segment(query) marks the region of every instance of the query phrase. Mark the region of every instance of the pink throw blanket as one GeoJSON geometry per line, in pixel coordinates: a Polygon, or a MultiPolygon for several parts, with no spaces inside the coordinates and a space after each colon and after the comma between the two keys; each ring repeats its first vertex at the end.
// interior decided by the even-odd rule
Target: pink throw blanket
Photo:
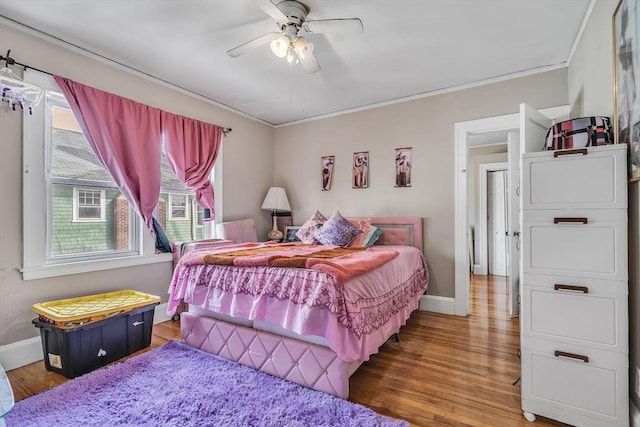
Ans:
{"type": "Polygon", "coordinates": [[[188,252],[179,263],[186,266],[192,265],[217,264],[211,260],[216,259],[215,255],[229,255],[217,257],[218,258],[226,258],[226,262],[219,261],[222,264],[240,266],[270,266],[270,262],[283,258],[306,257],[303,261],[304,268],[324,272],[334,278],[336,284],[341,284],[351,279],[374,269],[398,256],[398,252],[392,249],[387,249],[378,247],[365,250],[349,252],[345,255],[330,258],[320,257],[314,258],[313,254],[341,248],[335,246],[321,245],[257,243],[244,243],[246,244],[230,245],[219,249],[188,252]],[[246,252],[247,249],[255,249],[255,253],[248,255],[234,257],[234,252],[246,252]]]}
{"type": "Polygon", "coordinates": [[[306,263],[306,268],[322,271],[334,277],[336,283],[340,284],[376,268],[398,256],[398,252],[392,249],[370,248],[368,250],[330,259],[318,258],[309,258],[306,263]]]}

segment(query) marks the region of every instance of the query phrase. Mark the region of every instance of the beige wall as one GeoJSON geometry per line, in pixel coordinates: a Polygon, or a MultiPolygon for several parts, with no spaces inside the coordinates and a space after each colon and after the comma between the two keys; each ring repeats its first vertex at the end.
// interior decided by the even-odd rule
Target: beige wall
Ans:
{"type": "MultiPolygon", "coordinates": [[[[617,0],[598,0],[568,70],[569,80],[569,98],[571,102],[572,116],[603,115],[613,117],[613,55],[612,32],[612,17],[618,2],[617,0]]],[[[629,290],[630,374],[631,398],[640,408],[640,397],[632,391],[636,381],[636,367],[640,367],[640,339],[638,328],[640,321],[640,191],[640,183],[629,184],[629,290]]]]}
{"type": "Polygon", "coordinates": [[[289,195],[295,224],[300,224],[318,209],[325,215],[332,215],[338,208],[344,215],[357,216],[405,215],[423,217],[425,233],[424,246],[431,277],[428,294],[450,297],[454,295],[454,123],[518,112],[520,102],[526,102],[538,109],[568,104],[566,68],[535,75],[448,93],[276,129],[275,146],[276,168],[274,174],[276,184],[285,187],[289,195]],[[394,188],[394,148],[413,147],[412,188],[394,188]],[[353,152],[370,151],[370,187],[366,189],[351,189],[351,164],[353,152]],[[332,191],[321,192],[320,184],[320,158],[325,155],[336,155],[332,191]]]}
{"type": "Polygon", "coordinates": [[[569,99],[571,107],[571,117],[593,116],[613,116],[613,88],[612,15],[619,0],[598,0],[592,12],[591,17],[584,31],[568,68],[569,84],[569,99]]]}
{"type": "MultiPolygon", "coordinates": [[[[114,93],[169,111],[227,127],[232,127],[233,131],[225,141],[223,150],[224,194],[224,218],[254,216],[260,232],[265,233],[270,228],[269,215],[259,209],[263,197],[273,180],[273,129],[195,98],[60,47],[0,24],[0,51],[12,50],[11,55],[20,62],[114,93]]],[[[172,270],[170,262],[164,263],[30,281],[23,281],[19,270],[22,258],[22,114],[6,110],[4,105],[0,113],[1,145],[0,168],[2,207],[0,214],[0,331],[0,346],[35,336],[39,332],[30,322],[34,315],[31,311],[32,303],[129,288],[158,295],[165,301],[172,270]]]]}

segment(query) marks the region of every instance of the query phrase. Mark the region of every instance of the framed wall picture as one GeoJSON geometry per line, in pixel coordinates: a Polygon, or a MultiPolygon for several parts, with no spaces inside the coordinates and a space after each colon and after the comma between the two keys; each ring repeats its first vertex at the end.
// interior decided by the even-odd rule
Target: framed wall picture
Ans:
{"type": "Polygon", "coordinates": [[[333,173],[334,166],[335,160],[335,156],[325,156],[321,158],[321,187],[322,191],[328,191],[331,189],[333,173]]]}
{"type": "Polygon", "coordinates": [[[638,43],[640,38],[640,9],[636,0],[621,0],[618,4],[613,16],[614,60],[614,126],[616,143],[624,143],[628,145],[629,168],[628,167],[630,181],[640,181],[640,95],[637,86],[640,82],[640,68],[638,43]]]}
{"type": "Polygon", "coordinates": [[[353,154],[353,164],[352,183],[352,187],[358,189],[364,188],[368,188],[369,160],[369,152],[357,152],[353,154]]]}
{"type": "Polygon", "coordinates": [[[411,156],[412,152],[412,147],[405,148],[399,148],[395,149],[395,187],[411,187],[411,176],[412,160],[411,156]]]}
{"type": "Polygon", "coordinates": [[[284,242],[299,242],[300,240],[296,235],[297,232],[300,228],[300,226],[286,226],[284,229],[284,242]]]}

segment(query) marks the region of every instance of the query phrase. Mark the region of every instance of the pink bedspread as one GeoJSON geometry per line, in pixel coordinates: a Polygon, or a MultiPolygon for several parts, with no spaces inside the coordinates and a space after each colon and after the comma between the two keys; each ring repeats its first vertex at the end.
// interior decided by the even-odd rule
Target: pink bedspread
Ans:
{"type": "Polygon", "coordinates": [[[428,274],[421,251],[409,246],[385,246],[400,254],[383,265],[352,278],[340,285],[333,274],[317,269],[281,268],[262,266],[241,267],[237,266],[208,265],[197,263],[207,251],[194,251],[186,255],[175,270],[169,291],[168,315],[172,315],[182,299],[191,304],[205,309],[232,316],[252,320],[262,320],[274,323],[301,335],[313,335],[326,338],[329,346],[342,359],[348,362],[368,359],[385,339],[405,323],[411,312],[417,308],[421,297],[428,285],[428,274]]]}

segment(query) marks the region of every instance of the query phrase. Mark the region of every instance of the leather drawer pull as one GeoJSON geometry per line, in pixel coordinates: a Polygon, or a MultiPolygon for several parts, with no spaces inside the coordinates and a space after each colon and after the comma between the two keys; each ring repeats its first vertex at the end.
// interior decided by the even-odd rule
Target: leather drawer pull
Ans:
{"type": "Polygon", "coordinates": [[[555,284],[554,286],[554,290],[559,291],[557,290],[562,290],[577,291],[582,292],[586,294],[588,294],[588,287],[582,286],[567,285],[561,284],[555,284]]]}
{"type": "Polygon", "coordinates": [[[581,148],[579,149],[575,149],[565,150],[555,151],[554,154],[554,158],[556,158],[560,156],[567,155],[579,154],[586,155],[588,154],[588,150],[585,148],[581,148]]]}
{"type": "Polygon", "coordinates": [[[559,351],[555,351],[554,355],[556,356],[554,357],[563,357],[580,360],[588,364],[589,360],[588,356],[586,356],[565,352],[559,351]]]}
{"type": "Polygon", "coordinates": [[[584,217],[555,217],[554,220],[554,224],[565,223],[577,223],[588,224],[588,218],[584,217]]]}

